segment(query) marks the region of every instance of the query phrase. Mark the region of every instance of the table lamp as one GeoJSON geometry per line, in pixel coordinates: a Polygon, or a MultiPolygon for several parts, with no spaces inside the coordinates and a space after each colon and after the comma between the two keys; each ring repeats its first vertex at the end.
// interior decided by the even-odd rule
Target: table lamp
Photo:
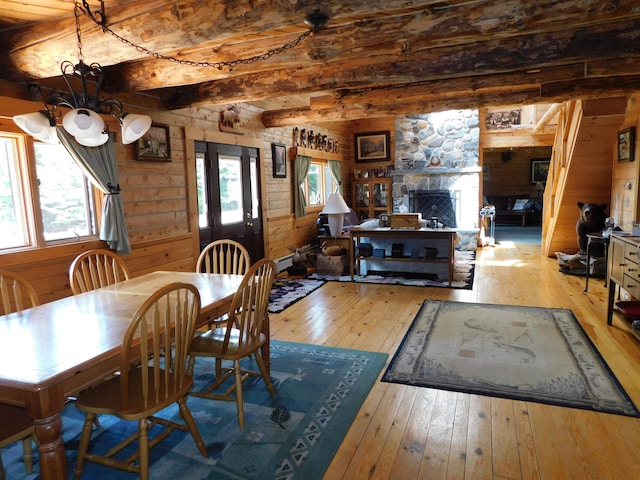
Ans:
{"type": "Polygon", "coordinates": [[[341,235],[344,222],[344,213],[348,213],[351,211],[339,193],[334,193],[329,196],[321,213],[328,215],[328,223],[331,236],[336,237],[341,235]]]}

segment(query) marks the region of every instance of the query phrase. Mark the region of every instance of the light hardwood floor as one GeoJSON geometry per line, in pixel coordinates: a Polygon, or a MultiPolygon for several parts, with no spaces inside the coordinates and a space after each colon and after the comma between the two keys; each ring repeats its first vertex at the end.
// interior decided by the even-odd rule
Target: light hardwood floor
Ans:
{"type": "MultiPolygon", "coordinates": [[[[343,479],[615,479],[640,478],[640,419],[519,401],[377,382],[369,394],[324,476],[326,480],[343,479]]],[[[388,353],[390,360],[424,299],[430,299],[567,308],[572,310],[636,404],[640,407],[640,342],[631,335],[628,325],[617,316],[612,327],[606,325],[606,290],[601,279],[590,279],[589,293],[584,293],[584,278],[559,273],[556,260],[540,256],[540,245],[512,245],[505,241],[501,246],[478,249],[473,290],[376,285],[329,282],[303,300],[271,318],[272,337],[277,339],[388,353]]]]}

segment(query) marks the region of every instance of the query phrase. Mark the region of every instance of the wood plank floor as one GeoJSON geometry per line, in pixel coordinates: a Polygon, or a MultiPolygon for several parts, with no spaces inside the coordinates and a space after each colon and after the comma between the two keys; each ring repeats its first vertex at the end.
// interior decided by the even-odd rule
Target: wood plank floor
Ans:
{"type": "MultiPolygon", "coordinates": [[[[327,471],[324,479],[609,479],[640,478],[640,419],[533,403],[377,382],[369,394],[327,471]]],[[[636,404],[640,406],[640,342],[631,335],[628,324],[617,315],[612,326],[606,326],[606,290],[601,279],[590,279],[589,293],[584,293],[584,278],[559,273],[556,260],[540,256],[540,245],[514,245],[504,242],[499,246],[479,249],[473,290],[466,290],[329,282],[301,301],[278,314],[271,315],[271,331],[274,339],[383,352],[393,355],[424,299],[430,299],[567,308],[572,310],[636,404]]]]}

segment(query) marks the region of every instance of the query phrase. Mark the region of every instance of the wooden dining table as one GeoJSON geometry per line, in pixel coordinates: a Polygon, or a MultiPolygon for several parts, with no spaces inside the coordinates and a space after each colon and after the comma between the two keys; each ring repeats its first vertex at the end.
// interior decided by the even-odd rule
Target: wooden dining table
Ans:
{"type": "MultiPolygon", "coordinates": [[[[32,419],[38,444],[41,479],[67,480],[69,470],[62,436],[61,412],[68,398],[97,383],[119,369],[121,345],[129,321],[148,296],[161,287],[172,282],[184,282],[194,284],[199,291],[201,298],[200,326],[206,324],[208,319],[228,312],[232,299],[243,277],[239,275],[229,275],[183,272],[156,271],[119,283],[0,317],[0,401],[24,405],[32,419]]],[[[268,342],[262,352],[266,365],[270,367],[268,342]]],[[[269,338],[268,317],[263,328],[269,338]]]]}

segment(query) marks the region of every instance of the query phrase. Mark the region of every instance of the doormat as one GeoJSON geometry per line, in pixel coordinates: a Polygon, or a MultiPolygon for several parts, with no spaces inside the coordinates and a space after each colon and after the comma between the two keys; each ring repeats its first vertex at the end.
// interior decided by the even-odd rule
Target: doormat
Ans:
{"type": "MultiPolygon", "coordinates": [[[[151,452],[150,479],[239,479],[320,480],[388,358],[387,354],[279,341],[271,342],[272,376],[277,395],[271,398],[262,379],[249,379],[244,384],[245,430],[239,429],[235,402],[217,401],[194,397],[188,397],[188,403],[209,453],[208,459],[200,455],[189,432],[174,431],[151,452]]],[[[71,474],[75,465],[84,415],[71,403],[65,407],[62,419],[63,435],[71,474]]],[[[136,432],[137,422],[125,422],[107,415],[100,415],[100,425],[92,436],[92,443],[106,449],[122,440],[124,434],[136,432]],[[119,433],[113,436],[114,427],[119,433]]],[[[39,479],[38,455],[36,451],[33,474],[26,475],[22,461],[22,442],[17,442],[2,452],[8,479],[39,479]]],[[[82,479],[134,480],[138,474],[124,472],[87,461],[82,479]]],[[[214,374],[214,360],[206,358],[197,358],[194,377],[197,389],[204,389],[214,374]]],[[[180,419],[178,408],[174,405],[164,410],[160,415],[174,419],[180,419]]],[[[253,360],[250,368],[258,368],[253,360]]]]}
{"type": "MultiPolygon", "coordinates": [[[[464,289],[471,290],[473,286],[475,267],[475,251],[461,251],[455,250],[454,279],[450,287],[447,279],[415,278],[410,278],[414,275],[403,275],[397,272],[393,272],[393,275],[354,275],[354,282],[361,283],[388,284],[399,285],[434,287],[464,289]]],[[[334,281],[351,282],[351,275],[336,276],[324,275],[320,275],[313,273],[306,278],[334,281]]]]}
{"type": "Polygon", "coordinates": [[[326,283],[326,281],[321,279],[297,278],[299,279],[281,278],[276,278],[270,293],[268,308],[269,313],[278,313],[300,300],[326,283]]]}
{"type": "Polygon", "coordinates": [[[640,413],[580,325],[571,310],[562,309],[425,300],[383,377],[383,381],[528,401],[637,417],[640,413]]]}

